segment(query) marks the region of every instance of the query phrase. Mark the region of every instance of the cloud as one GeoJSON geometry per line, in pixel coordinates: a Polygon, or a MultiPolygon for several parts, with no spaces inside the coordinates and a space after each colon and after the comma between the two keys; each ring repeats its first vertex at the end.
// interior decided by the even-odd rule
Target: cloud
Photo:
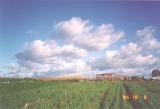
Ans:
{"type": "Polygon", "coordinates": [[[87,51],[85,49],[79,48],[75,46],[70,44],[71,45],[64,45],[61,47],[57,45],[55,41],[51,40],[47,41],[37,40],[35,40],[31,43],[26,43],[25,46],[24,51],[22,51],[16,54],[16,58],[20,60],[26,60],[35,61],[39,61],[54,57],[55,56],[70,57],[72,58],[83,57],[87,55],[87,51]]]}
{"type": "Polygon", "coordinates": [[[64,38],[65,42],[69,43],[73,43],[78,46],[86,49],[89,50],[93,51],[102,50],[109,47],[111,45],[124,37],[124,32],[122,31],[117,31],[112,24],[103,24],[99,26],[95,26],[92,24],[91,24],[89,20],[82,20],[81,18],[77,17],[72,17],[71,19],[67,21],[63,21],[58,23],[54,26],[55,31],[56,29],[56,33],[58,36],[58,38],[64,38]]]}
{"type": "Polygon", "coordinates": [[[20,61],[19,63],[14,65],[15,66],[14,69],[10,67],[12,67],[14,66],[12,65],[9,66],[10,68],[10,73],[8,75],[21,77],[25,77],[42,76],[52,76],[66,74],[74,73],[79,72],[79,73],[82,72],[90,71],[91,69],[89,65],[88,65],[83,61],[79,59],[70,59],[70,60],[54,57],[56,58],[51,61],[53,62],[49,62],[49,63],[45,61],[40,63],[32,61],[26,61],[18,60],[20,61]]]}
{"type": "MultiPolygon", "coordinates": [[[[46,75],[64,74],[79,72],[85,72],[92,71],[90,64],[86,62],[90,56],[90,51],[92,51],[103,50],[119,40],[123,37],[124,37],[124,32],[115,30],[115,29],[112,24],[103,24],[99,26],[95,26],[91,24],[89,20],[82,20],[82,19],[78,17],[74,17],[69,20],[60,22],[55,25],[54,28],[56,32],[56,39],[58,39],[62,41],[64,41],[64,43],[60,43],[59,41],[55,40],[35,40],[29,43],[25,43],[24,45],[24,49],[15,55],[17,62],[18,63],[9,65],[10,73],[12,75],[20,75],[21,77],[26,76],[35,76],[41,75],[45,76],[46,75]]],[[[34,34],[33,30],[28,32],[30,34],[34,34]]]]}
{"type": "Polygon", "coordinates": [[[30,30],[26,32],[27,35],[32,36],[36,36],[40,35],[40,33],[36,31],[30,30]]]}
{"type": "Polygon", "coordinates": [[[76,37],[82,34],[86,34],[87,33],[93,28],[92,25],[89,24],[89,20],[84,20],[84,22],[81,18],[77,17],[73,17],[68,21],[62,21],[56,24],[55,27],[55,28],[59,34],[63,37],[76,37]]]}
{"type": "Polygon", "coordinates": [[[136,44],[131,42],[125,45],[121,46],[121,48],[117,50],[107,50],[105,55],[102,57],[95,59],[90,62],[93,68],[94,69],[98,69],[103,70],[116,68],[114,69],[133,69],[150,67],[154,65],[158,64],[158,62],[160,62],[158,57],[156,57],[151,54],[143,54],[141,47],[136,44]]]}
{"type": "MultiPolygon", "coordinates": [[[[140,30],[136,30],[136,34],[140,40],[133,42],[128,40],[121,45],[114,49],[110,46],[121,43],[115,43],[119,41],[125,36],[123,31],[116,30],[113,24],[103,24],[98,26],[93,24],[88,20],[83,20],[78,17],[73,17],[69,20],[59,22],[54,25],[54,36],[52,39],[44,40],[34,40],[31,42],[24,44],[24,48],[20,51],[15,54],[16,59],[16,63],[11,63],[7,68],[11,71],[7,75],[11,76],[22,77],[43,77],[63,75],[74,75],[75,73],[84,75],[88,77],[92,77],[94,73],[94,75],[100,72],[113,72],[118,74],[131,75],[142,75],[140,74],[146,75],[154,68],[159,68],[160,58],[157,51],[160,49],[160,43],[154,35],[155,29],[151,26],[146,27],[140,30]]],[[[29,30],[28,34],[33,34],[35,33],[29,30]]]]}
{"type": "Polygon", "coordinates": [[[145,48],[152,50],[160,49],[160,41],[159,41],[155,38],[154,33],[156,31],[154,27],[150,26],[147,26],[149,27],[146,27],[140,30],[137,30],[136,35],[137,33],[137,35],[140,39],[141,45],[145,48]]]}
{"type": "Polygon", "coordinates": [[[101,71],[113,72],[117,73],[116,72],[123,74],[130,75],[148,75],[151,71],[152,69],[157,68],[158,68],[160,60],[160,59],[159,55],[156,55],[157,50],[159,50],[160,48],[160,42],[155,38],[154,34],[155,30],[152,26],[148,26],[141,30],[137,30],[136,34],[140,40],[136,42],[131,42],[123,45],[119,48],[114,50],[107,50],[104,55],[100,57],[96,57],[92,58],[89,62],[91,65],[92,69],[97,69],[101,71]]]}
{"type": "Polygon", "coordinates": [[[10,65],[10,69],[12,74],[17,74],[23,76],[33,76],[35,73],[40,74],[44,73],[43,75],[47,74],[52,72],[53,74],[56,73],[60,73],[58,74],[65,73],[70,73],[81,72],[85,71],[90,70],[90,66],[85,63],[81,58],[87,56],[88,52],[84,49],[77,47],[71,44],[69,45],[64,45],[61,47],[57,45],[55,41],[51,40],[47,41],[38,40],[34,40],[33,42],[25,44],[24,50],[19,52],[15,55],[17,60],[17,64],[12,64],[10,65]]]}

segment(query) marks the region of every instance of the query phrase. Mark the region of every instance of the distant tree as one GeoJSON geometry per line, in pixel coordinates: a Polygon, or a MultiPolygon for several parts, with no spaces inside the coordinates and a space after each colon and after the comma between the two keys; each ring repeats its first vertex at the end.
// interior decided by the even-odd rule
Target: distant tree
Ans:
{"type": "Polygon", "coordinates": [[[160,77],[160,71],[158,69],[154,69],[153,71],[152,69],[152,77],[160,77]]]}

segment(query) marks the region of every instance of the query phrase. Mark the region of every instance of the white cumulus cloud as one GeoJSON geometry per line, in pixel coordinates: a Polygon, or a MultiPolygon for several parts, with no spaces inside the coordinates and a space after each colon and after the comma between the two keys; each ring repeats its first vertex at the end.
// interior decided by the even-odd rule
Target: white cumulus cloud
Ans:
{"type": "Polygon", "coordinates": [[[11,65],[10,64],[10,69],[11,71],[16,73],[18,72],[21,74],[25,73],[29,74],[50,72],[55,73],[53,72],[66,73],[73,73],[77,72],[90,70],[90,67],[86,63],[81,60],[81,58],[87,56],[88,54],[88,52],[84,49],[77,47],[72,44],[68,45],[58,46],[55,41],[51,40],[47,41],[39,40],[34,40],[34,41],[30,43],[26,43],[23,51],[21,51],[16,54],[17,64],[11,65]]]}
{"type": "Polygon", "coordinates": [[[125,45],[121,46],[121,48],[117,50],[110,50],[106,51],[106,53],[103,57],[92,60],[91,63],[92,67],[95,68],[103,70],[109,69],[113,69],[113,68],[117,69],[122,68],[126,69],[131,68],[129,69],[136,68],[141,68],[152,67],[150,66],[158,64],[159,60],[159,58],[154,56],[151,54],[144,54],[141,49],[141,47],[136,44],[137,43],[129,43],[125,45]]]}
{"type": "MultiPolygon", "coordinates": [[[[118,30],[111,24],[106,24],[96,25],[92,24],[90,20],[84,20],[78,17],[72,17],[71,19],[64,21],[57,22],[54,26],[54,36],[57,36],[51,39],[45,40],[34,40],[31,42],[24,44],[24,48],[20,51],[15,54],[16,60],[18,62],[9,65],[8,68],[11,72],[7,75],[24,77],[27,76],[31,77],[36,76],[49,76],[68,75],[81,74],[92,75],[93,72],[97,73],[102,72],[112,72],[119,73],[127,75],[142,74],[146,74],[151,71],[151,69],[159,67],[160,59],[157,51],[160,49],[160,42],[156,38],[154,34],[155,30],[152,26],[145,27],[142,29],[136,31],[136,34],[140,40],[134,42],[128,40],[129,43],[124,43],[121,46],[120,43],[115,43],[122,39],[125,36],[123,31],[118,30]],[[120,45],[113,48],[114,43],[120,45]]],[[[28,33],[32,34],[32,31],[28,32],[28,33]]]]}
{"type": "Polygon", "coordinates": [[[82,20],[81,18],[77,17],[72,17],[70,20],[64,21],[57,23],[54,27],[58,36],[58,38],[64,38],[65,41],[69,43],[73,43],[76,45],[86,49],[89,50],[93,51],[102,50],[108,47],[112,44],[116,42],[124,37],[124,32],[122,31],[117,31],[112,24],[103,24],[99,26],[95,26],[92,24],[91,24],[89,20],[82,20]]]}
{"type": "Polygon", "coordinates": [[[160,49],[160,41],[159,41],[155,38],[154,33],[156,31],[154,27],[150,26],[144,28],[143,29],[137,30],[136,34],[138,35],[136,36],[140,36],[139,37],[141,41],[140,41],[143,47],[146,48],[153,50],[156,49],[160,49]]]}
{"type": "Polygon", "coordinates": [[[49,58],[51,58],[55,56],[69,57],[73,58],[73,57],[77,58],[75,57],[83,57],[87,55],[87,51],[84,49],[77,47],[73,45],[64,45],[61,47],[57,45],[55,41],[51,40],[47,41],[38,40],[34,40],[33,42],[25,44],[25,46],[24,51],[22,51],[16,54],[16,57],[19,59],[23,60],[38,61],[43,60],[49,58]]]}

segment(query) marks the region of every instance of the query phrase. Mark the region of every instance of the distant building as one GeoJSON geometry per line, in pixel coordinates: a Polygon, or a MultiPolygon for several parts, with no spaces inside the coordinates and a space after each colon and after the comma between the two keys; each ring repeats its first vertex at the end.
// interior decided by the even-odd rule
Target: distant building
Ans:
{"type": "Polygon", "coordinates": [[[113,74],[114,73],[105,73],[103,74],[97,74],[96,77],[97,80],[112,80],[113,74]]]}
{"type": "Polygon", "coordinates": [[[130,80],[132,79],[128,76],[122,75],[117,75],[113,73],[105,73],[101,74],[97,74],[96,77],[97,80],[130,80]]]}
{"type": "Polygon", "coordinates": [[[144,81],[145,79],[143,77],[133,76],[132,75],[131,80],[140,81],[144,81]]]}

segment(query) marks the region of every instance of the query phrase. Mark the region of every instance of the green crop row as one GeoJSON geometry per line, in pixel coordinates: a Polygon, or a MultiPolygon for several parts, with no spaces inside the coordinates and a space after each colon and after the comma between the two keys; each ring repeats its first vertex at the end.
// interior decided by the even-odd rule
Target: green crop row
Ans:
{"type": "Polygon", "coordinates": [[[160,82],[158,81],[146,81],[142,82],[126,81],[49,81],[51,82],[45,81],[37,81],[28,79],[22,80],[24,79],[18,80],[13,80],[9,79],[11,80],[4,80],[6,81],[10,81],[10,83],[4,83],[1,79],[0,86],[0,109],[159,109],[160,105],[160,87],[159,89],[160,82]],[[137,100],[130,99],[133,95],[136,95],[140,98],[137,100]],[[124,95],[131,97],[127,100],[123,100],[125,99],[121,96],[126,96],[124,95]],[[145,100],[143,99],[144,95],[146,95],[147,99],[145,100]]]}

